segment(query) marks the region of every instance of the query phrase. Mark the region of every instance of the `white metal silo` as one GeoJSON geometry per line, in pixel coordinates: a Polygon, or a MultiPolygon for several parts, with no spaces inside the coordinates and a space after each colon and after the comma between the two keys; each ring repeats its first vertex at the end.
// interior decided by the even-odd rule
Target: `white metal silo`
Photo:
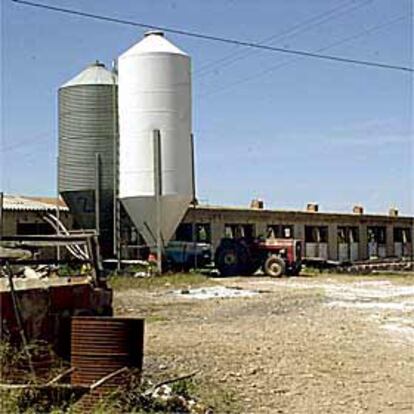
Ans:
{"type": "Polygon", "coordinates": [[[167,40],[161,32],[148,32],[144,38],[120,56],[118,62],[119,120],[120,136],[119,159],[119,198],[133,222],[149,245],[155,245],[157,230],[157,206],[159,206],[159,226],[163,243],[168,242],[185,213],[193,197],[194,190],[193,175],[191,126],[191,78],[190,57],[167,40]],[[156,153],[157,141],[159,145],[159,159],[160,183],[159,203],[156,203],[157,195],[156,153]],[[159,131],[159,141],[154,140],[155,131],[159,131]]]}

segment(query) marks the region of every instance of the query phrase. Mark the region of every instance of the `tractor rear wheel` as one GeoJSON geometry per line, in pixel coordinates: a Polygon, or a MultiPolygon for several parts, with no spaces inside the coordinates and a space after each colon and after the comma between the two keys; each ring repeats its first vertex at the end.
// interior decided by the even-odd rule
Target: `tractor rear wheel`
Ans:
{"type": "Polygon", "coordinates": [[[223,239],[216,251],[215,256],[215,264],[222,276],[234,276],[251,274],[251,270],[252,266],[248,247],[239,241],[231,239],[223,239]]]}
{"type": "Polygon", "coordinates": [[[283,259],[277,256],[273,255],[270,255],[266,260],[263,267],[264,269],[265,274],[271,277],[280,277],[284,275],[285,273],[286,268],[285,263],[283,259]]]}

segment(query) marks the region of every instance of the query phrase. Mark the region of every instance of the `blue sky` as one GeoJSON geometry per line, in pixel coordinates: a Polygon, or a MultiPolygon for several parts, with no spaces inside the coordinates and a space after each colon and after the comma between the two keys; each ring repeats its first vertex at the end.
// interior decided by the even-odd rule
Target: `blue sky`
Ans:
{"type": "MultiPolygon", "coordinates": [[[[412,97],[412,76],[408,73],[333,63],[220,44],[169,34],[169,39],[192,56],[193,72],[193,128],[196,140],[196,161],[197,191],[200,201],[212,204],[247,205],[254,196],[264,199],[266,206],[274,208],[302,209],[308,201],[318,201],[323,211],[350,211],[355,202],[364,205],[367,212],[385,213],[391,205],[399,207],[402,214],[414,214],[414,195],[412,97]]],[[[4,192],[17,194],[53,195],[56,189],[57,119],[57,88],[96,59],[108,63],[141,38],[144,30],[53,13],[17,5],[9,0],[2,0],[2,86],[0,182],[4,192]]],[[[252,41],[264,41],[277,46],[327,53],[412,67],[412,0],[406,0],[208,0],[122,0],[69,0],[42,2],[127,19],[252,41]]]]}

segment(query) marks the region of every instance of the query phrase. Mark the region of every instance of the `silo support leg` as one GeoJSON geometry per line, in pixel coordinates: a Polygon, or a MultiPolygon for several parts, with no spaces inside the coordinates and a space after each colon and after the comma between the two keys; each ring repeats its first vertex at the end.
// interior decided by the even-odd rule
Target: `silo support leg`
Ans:
{"type": "Polygon", "coordinates": [[[153,142],[154,164],[154,188],[156,204],[156,241],[157,263],[157,273],[162,275],[162,255],[163,251],[162,246],[161,223],[161,206],[162,184],[162,170],[161,147],[161,136],[159,130],[153,130],[153,142]]]}

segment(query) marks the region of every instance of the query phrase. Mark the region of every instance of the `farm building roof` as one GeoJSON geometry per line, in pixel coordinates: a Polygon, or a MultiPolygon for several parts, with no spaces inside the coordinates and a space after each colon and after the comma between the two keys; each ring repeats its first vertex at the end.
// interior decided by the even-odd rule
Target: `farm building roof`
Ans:
{"type": "Polygon", "coordinates": [[[55,211],[58,204],[61,211],[70,211],[66,205],[63,200],[57,198],[49,197],[34,197],[14,195],[3,195],[3,209],[7,211],[55,211]]]}

